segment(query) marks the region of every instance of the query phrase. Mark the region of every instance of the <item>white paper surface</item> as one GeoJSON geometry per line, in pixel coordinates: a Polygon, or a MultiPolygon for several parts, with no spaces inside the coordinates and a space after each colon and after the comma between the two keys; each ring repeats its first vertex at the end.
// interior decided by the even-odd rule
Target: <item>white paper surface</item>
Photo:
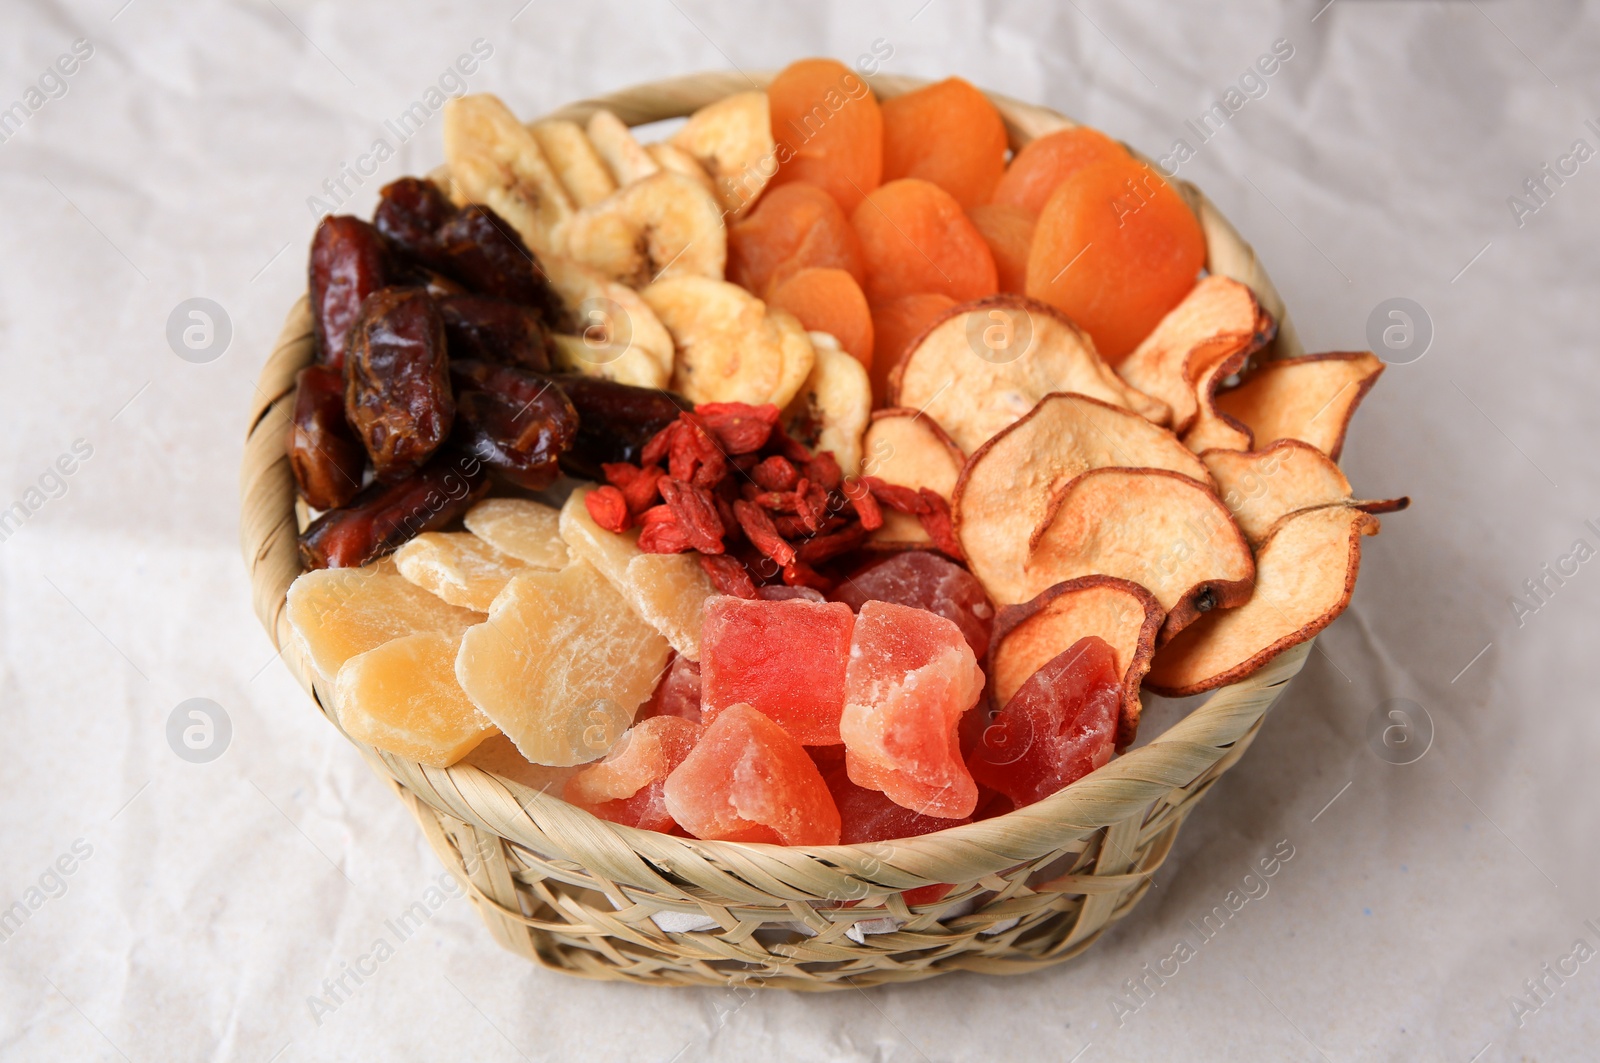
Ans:
{"type": "MultiPolygon", "coordinates": [[[[0,1056],[8,1060],[688,1059],[917,1060],[1549,1060],[1590,1058],[1600,1037],[1600,963],[1577,958],[1600,945],[1593,678],[1600,561],[1546,578],[1578,539],[1600,548],[1594,328],[1600,159],[1554,181],[1519,224],[1506,200],[1581,139],[1600,150],[1597,8],[1566,2],[1228,4],[1080,3],[741,5],[696,2],[431,4],[99,0],[7,4],[0,34],[0,106],[19,98],[81,37],[94,51],[0,146],[0,506],[27,501],[29,518],[0,545],[0,684],[7,756],[0,778],[0,910],[19,900],[28,914],[0,943],[0,1056]],[[1159,156],[1279,38],[1294,54],[1183,167],[1255,245],[1284,293],[1309,350],[1365,348],[1369,313],[1393,296],[1420,302],[1435,333],[1425,357],[1390,369],[1357,418],[1344,463],[1362,496],[1416,498],[1367,548],[1356,604],[1327,634],[1245,758],[1197,809],[1143,904],[1080,960],[1027,978],[951,977],[920,985],[818,996],[658,990],[587,983],[537,969],[495,946],[465,901],[449,898],[384,960],[371,958],[390,921],[439,886],[441,872],[407,813],[301,695],[252,615],[237,544],[237,466],[254,378],[303,280],[308,204],[480,37],[494,52],[467,81],[530,114],[633,82],[703,69],[776,67],[799,55],[892,52],[882,70],[969,80],[1073,114],[1159,156]],[[1369,721],[1391,697],[1420,703],[1433,721],[1432,748],[1414,765],[1384,763],[1367,740],[1369,721]],[[216,300],[232,324],[226,353],[201,365],[177,358],[165,339],[169,313],[192,296],[216,300]],[[192,764],[168,745],[168,716],[191,697],[221,705],[232,733],[219,760],[192,764]],[[329,1012],[307,1003],[350,966],[373,971],[329,1012]],[[1546,602],[1518,617],[1509,599],[1542,578],[1546,602]],[[1276,848],[1293,853],[1268,881],[1244,877],[1276,848]],[[1237,910],[1209,940],[1201,927],[1233,890],[1237,910]],[[1121,986],[1163,966],[1134,1011],[1121,986]]],[[[352,208],[366,214],[381,183],[439,161],[437,118],[349,192],[352,208]]]]}

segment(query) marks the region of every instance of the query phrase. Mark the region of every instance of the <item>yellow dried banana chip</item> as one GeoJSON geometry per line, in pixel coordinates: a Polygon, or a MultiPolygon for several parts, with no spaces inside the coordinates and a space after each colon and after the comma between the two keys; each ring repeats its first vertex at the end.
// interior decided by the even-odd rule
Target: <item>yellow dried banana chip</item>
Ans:
{"type": "Polygon", "coordinates": [[[447,101],[444,111],[444,150],[451,177],[452,193],[459,202],[482,203],[501,215],[534,251],[542,255],[555,251],[560,244],[560,229],[574,213],[574,203],[548,163],[533,133],[515,118],[503,102],[489,94],[475,94],[447,101]]]}
{"type": "Polygon", "coordinates": [[[842,349],[831,334],[811,331],[808,335],[815,357],[813,370],[783,412],[782,421],[788,434],[813,451],[831,451],[845,476],[855,476],[859,473],[862,457],[862,437],[871,415],[871,387],[866,370],[856,359],[842,349]]]}
{"type": "Polygon", "coordinates": [[[598,202],[617,190],[617,185],[609,169],[592,144],[581,126],[569,120],[548,120],[533,124],[530,128],[553,169],[576,206],[582,208],[598,202]]]}
{"type": "Polygon", "coordinates": [[[657,280],[680,275],[693,275],[722,280],[726,263],[727,235],[720,208],[710,192],[694,180],[677,173],[659,172],[623,187],[609,197],[576,213],[565,227],[566,256],[600,271],[608,278],[639,289],[657,280]]]}
{"type": "Polygon", "coordinates": [[[777,159],[771,127],[769,100],[764,91],[749,91],[731,95],[699,109],[672,138],[672,143],[696,159],[713,177],[717,194],[723,208],[737,218],[752,206],[776,171],[777,159]]]}

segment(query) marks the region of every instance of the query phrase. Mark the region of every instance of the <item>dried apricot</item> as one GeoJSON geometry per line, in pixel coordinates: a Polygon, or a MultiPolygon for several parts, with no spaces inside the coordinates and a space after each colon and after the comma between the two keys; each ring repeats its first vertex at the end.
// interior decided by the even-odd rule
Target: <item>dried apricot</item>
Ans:
{"type": "Polygon", "coordinates": [[[1074,172],[1051,196],[1040,215],[1029,256],[1026,294],[1058,307],[1090,335],[1099,353],[1112,365],[1131,352],[1193,286],[1206,257],[1205,240],[1197,219],[1175,190],[1152,167],[1131,158],[1104,160],[1074,172]]]}
{"type": "Polygon", "coordinates": [[[940,292],[962,302],[996,293],[997,281],[993,255],[974,225],[951,194],[929,182],[911,177],[884,184],[855,207],[851,221],[859,238],[867,271],[865,291],[873,303],[918,292],[940,292]]]}
{"type": "Polygon", "coordinates": [[[951,194],[966,209],[988,201],[1005,170],[1007,139],[1003,119],[990,99],[962,78],[953,77],[887,100],[881,106],[883,122],[883,180],[888,181],[909,177],[930,181],[951,194]]]}
{"type": "Polygon", "coordinates": [[[957,302],[949,296],[935,291],[905,295],[871,304],[874,333],[874,355],[869,367],[875,404],[882,405],[886,399],[889,373],[914,340],[957,302]]]}
{"type": "Polygon", "coordinates": [[[810,267],[838,268],[846,271],[859,283],[866,279],[859,241],[846,213],[832,196],[817,186],[798,181],[768,191],[749,215],[729,226],[727,278],[760,297],[797,271],[810,267]]]}
{"type": "Polygon", "coordinates": [[[1061,130],[1036,138],[1019,150],[995,188],[992,203],[1017,206],[1038,214],[1060,183],[1082,168],[1106,159],[1128,159],[1128,153],[1123,146],[1095,129],[1080,126],[1061,130]]]}
{"type": "Polygon", "coordinates": [[[870,309],[862,289],[850,273],[842,269],[813,267],[800,270],[773,288],[768,298],[768,303],[794,314],[808,331],[831,333],[843,349],[870,370],[872,362],[874,336],[870,309]]]}
{"type": "Polygon", "coordinates": [[[1028,257],[1038,214],[1023,207],[1007,204],[990,203],[968,208],[968,216],[990,249],[995,261],[999,291],[1017,293],[1025,292],[1028,257]]]}
{"type": "Polygon", "coordinates": [[[856,74],[834,59],[815,58],[796,61],[780,72],[767,88],[778,169],[770,185],[781,186],[797,180],[812,183],[825,190],[848,212],[881,182],[883,161],[883,122],[880,107],[867,84],[856,74]]]}

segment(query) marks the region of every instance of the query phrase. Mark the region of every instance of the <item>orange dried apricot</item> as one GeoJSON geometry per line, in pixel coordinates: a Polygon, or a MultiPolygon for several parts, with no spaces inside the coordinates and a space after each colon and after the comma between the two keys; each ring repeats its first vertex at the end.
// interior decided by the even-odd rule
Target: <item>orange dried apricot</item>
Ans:
{"type": "Polygon", "coordinates": [[[815,58],[796,61],[780,72],[767,88],[778,169],[770,184],[777,187],[796,181],[810,182],[826,191],[848,212],[882,180],[883,148],[883,123],[879,104],[864,80],[842,64],[833,59],[815,58]]]}
{"type": "Polygon", "coordinates": [[[997,184],[991,202],[1022,207],[1037,215],[1061,182],[1083,167],[1111,158],[1124,159],[1129,157],[1124,147],[1097,130],[1081,126],[1061,130],[1036,138],[1018,152],[997,184]]]}
{"type": "Polygon", "coordinates": [[[1175,190],[1152,168],[1129,157],[1097,162],[1074,173],[1051,195],[1037,223],[1028,263],[1026,294],[1060,308],[1091,336],[1099,353],[1112,365],[1130,353],[1193,286],[1206,257],[1205,239],[1197,219],[1175,190]]]}
{"type": "Polygon", "coordinates": [[[885,101],[881,106],[883,122],[883,180],[888,181],[909,177],[927,180],[949,192],[966,210],[988,201],[1005,170],[1007,141],[1003,118],[985,95],[962,78],[953,77],[885,101]]]}
{"type": "Polygon", "coordinates": [[[842,348],[870,370],[872,364],[874,335],[870,308],[861,287],[849,273],[841,269],[812,267],[801,270],[773,288],[767,300],[769,304],[794,314],[807,330],[826,332],[834,336],[842,348]]]}
{"type": "Polygon", "coordinates": [[[968,208],[967,214],[989,247],[995,262],[999,291],[1021,293],[1025,291],[1027,261],[1038,214],[1023,207],[1009,204],[990,203],[968,208]]]}
{"type": "Polygon", "coordinates": [[[993,257],[981,235],[953,197],[938,186],[918,178],[905,178],[882,185],[858,205],[850,218],[861,243],[867,276],[864,288],[870,301],[877,302],[919,292],[941,292],[961,302],[996,293],[997,281],[993,257]]]}
{"type": "Polygon", "coordinates": [[[871,304],[874,333],[874,355],[869,367],[875,406],[886,402],[888,375],[912,341],[957,302],[949,296],[935,291],[911,294],[871,304]]]}
{"type": "Polygon", "coordinates": [[[797,182],[767,191],[751,213],[728,227],[727,279],[762,298],[772,286],[806,267],[844,269],[860,284],[866,277],[858,238],[848,216],[833,197],[815,185],[797,182]]]}

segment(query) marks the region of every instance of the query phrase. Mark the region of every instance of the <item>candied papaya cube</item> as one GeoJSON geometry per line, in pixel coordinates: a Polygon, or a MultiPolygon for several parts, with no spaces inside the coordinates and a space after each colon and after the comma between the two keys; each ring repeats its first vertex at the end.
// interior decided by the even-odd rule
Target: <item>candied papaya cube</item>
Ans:
{"type": "Polygon", "coordinates": [[[701,839],[800,845],[837,845],[840,835],[840,815],[824,780],[804,748],[788,731],[747,704],[734,704],[717,713],[687,757],[667,778],[663,790],[666,809],[674,821],[694,836],[701,839]]]}
{"type": "Polygon", "coordinates": [[[651,697],[637,715],[640,720],[661,716],[682,718],[697,723],[701,723],[701,684],[699,663],[679,654],[674,654],[651,697]]]}
{"type": "Polygon", "coordinates": [[[456,662],[456,677],[474,703],[513,741],[531,763],[561,766],[590,762],[604,755],[631,724],[639,707],[650,697],[670,653],[666,640],[635,613],[615,588],[591,565],[577,560],[558,572],[529,569],[515,577],[495,601],[486,622],[465,632],[456,662]]]}
{"type": "Polygon", "coordinates": [[[476,504],[464,515],[463,522],[468,530],[501,552],[536,568],[558,570],[568,564],[568,551],[558,532],[558,511],[552,507],[532,500],[505,498],[489,498],[476,504]]]}
{"type": "Polygon", "coordinates": [[[832,745],[840,743],[839,719],[844,705],[846,669],[855,619],[847,605],[794,598],[775,601],[719,596],[707,601],[701,636],[702,712],[707,723],[733,704],[748,704],[781,726],[803,745],[832,745]]]}
{"type": "Polygon", "coordinates": [[[977,801],[976,785],[961,756],[957,730],[961,716],[977,702],[985,679],[960,628],[952,621],[923,609],[877,601],[866,601],[856,618],[845,685],[845,702],[839,728],[846,750],[846,766],[850,779],[861,786],[882,791],[894,802],[923,815],[954,819],[971,816],[977,801]]]}
{"type": "Polygon", "coordinates": [[[566,782],[563,798],[601,818],[626,825],[667,833],[676,826],[665,805],[663,788],[666,777],[682,763],[699,739],[702,729],[699,724],[675,716],[660,716],[642,720],[627,731],[604,759],[583,769],[566,782]]]}
{"type": "Polygon", "coordinates": [[[340,725],[353,739],[432,767],[446,767],[458,761],[496,731],[494,724],[472,704],[456,680],[454,665],[462,635],[424,632],[399,637],[348,659],[339,670],[335,686],[335,708],[340,725]]]}
{"type": "Polygon", "coordinates": [[[1086,636],[1041,666],[1015,693],[988,726],[968,762],[977,781],[1010,799],[1019,808],[1047,797],[1111,760],[1121,697],[1121,681],[1111,646],[1096,636],[1086,636]]]}
{"type": "Polygon", "coordinates": [[[332,684],[342,665],[350,658],[402,636],[424,632],[458,635],[484,619],[482,614],[451,605],[399,575],[388,562],[354,568],[309,570],[296,578],[287,592],[286,617],[307,661],[324,681],[332,684]]]}
{"type": "Polygon", "coordinates": [[[833,593],[833,600],[842,601],[856,611],[869,599],[928,610],[953,621],[961,630],[977,659],[982,660],[987,652],[995,614],[994,606],[979,580],[963,567],[932,551],[907,550],[867,565],[840,583],[833,593]]]}
{"type": "Polygon", "coordinates": [[[524,562],[501,552],[471,532],[426,532],[404,544],[394,555],[394,560],[402,576],[453,605],[485,613],[499,592],[514,575],[528,567],[524,562]]]}
{"type": "Polygon", "coordinates": [[[860,786],[851,780],[843,764],[827,773],[826,780],[841,817],[841,844],[852,844],[885,841],[918,836],[971,822],[969,817],[950,819],[924,815],[896,803],[881,791],[860,786]]]}

